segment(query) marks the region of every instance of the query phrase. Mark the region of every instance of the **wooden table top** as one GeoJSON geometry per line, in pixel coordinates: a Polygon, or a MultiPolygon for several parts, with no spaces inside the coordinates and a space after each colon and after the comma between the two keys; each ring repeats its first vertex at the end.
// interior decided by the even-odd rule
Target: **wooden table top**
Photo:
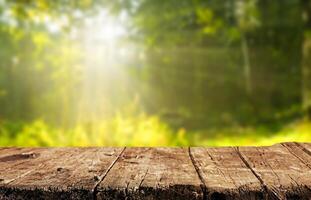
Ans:
{"type": "Polygon", "coordinates": [[[267,147],[235,147],[213,148],[198,147],[184,148],[105,148],[98,147],[78,148],[0,148],[0,198],[5,200],[14,199],[102,199],[108,200],[119,199],[169,199],[174,200],[183,199],[209,199],[213,200],[242,199],[311,199],[311,144],[303,143],[285,143],[267,147]]]}

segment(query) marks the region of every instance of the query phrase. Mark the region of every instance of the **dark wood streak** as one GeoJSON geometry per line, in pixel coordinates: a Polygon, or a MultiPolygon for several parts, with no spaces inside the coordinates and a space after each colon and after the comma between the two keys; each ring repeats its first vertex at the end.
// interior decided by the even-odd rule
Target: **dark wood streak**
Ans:
{"type": "Polygon", "coordinates": [[[28,159],[33,159],[38,157],[41,155],[38,153],[19,153],[21,154],[16,154],[3,157],[0,158],[0,162],[3,162],[14,161],[28,159]]]}

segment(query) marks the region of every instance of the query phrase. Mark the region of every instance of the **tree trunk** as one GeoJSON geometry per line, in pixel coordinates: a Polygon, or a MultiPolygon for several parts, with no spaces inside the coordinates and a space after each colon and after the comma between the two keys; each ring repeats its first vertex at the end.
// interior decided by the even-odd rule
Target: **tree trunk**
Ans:
{"type": "Polygon", "coordinates": [[[311,38],[306,36],[305,37],[303,47],[303,57],[302,70],[303,76],[302,74],[303,80],[302,84],[303,100],[303,108],[307,113],[309,118],[311,118],[311,38]]]}
{"type": "Polygon", "coordinates": [[[250,64],[249,51],[247,39],[244,33],[242,33],[241,43],[242,49],[242,53],[244,65],[244,69],[245,85],[246,92],[248,96],[251,96],[252,90],[251,73],[251,68],[250,64]]]}
{"type": "Polygon", "coordinates": [[[302,78],[303,76],[302,85],[303,107],[304,110],[307,114],[308,118],[311,118],[311,2],[308,0],[302,0],[303,17],[304,25],[304,34],[303,47],[302,54],[303,52],[302,65],[302,78]]]}

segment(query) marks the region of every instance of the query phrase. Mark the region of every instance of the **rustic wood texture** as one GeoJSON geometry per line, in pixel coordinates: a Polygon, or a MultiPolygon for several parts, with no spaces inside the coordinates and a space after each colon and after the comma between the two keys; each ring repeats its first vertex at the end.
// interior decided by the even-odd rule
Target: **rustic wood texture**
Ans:
{"type": "Polygon", "coordinates": [[[98,188],[97,199],[126,199],[130,198],[137,199],[169,199],[173,200],[182,199],[203,199],[203,192],[201,188],[201,182],[191,161],[188,155],[188,149],[182,148],[132,148],[125,150],[119,162],[117,162],[106,178],[101,183],[98,188]]]}
{"type": "Polygon", "coordinates": [[[12,149],[12,153],[9,155],[9,149],[4,149],[5,155],[0,149],[0,199],[92,199],[94,190],[97,185],[118,158],[122,151],[120,148],[53,148],[49,149],[45,148],[39,148],[35,149],[12,149]]]}
{"type": "Polygon", "coordinates": [[[240,158],[238,153],[235,148],[190,148],[190,154],[197,169],[207,190],[206,191],[206,196],[210,199],[260,199],[262,196],[262,188],[260,182],[252,172],[245,164],[240,158]]]}
{"type": "Polygon", "coordinates": [[[46,148],[0,148],[0,200],[21,199],[101,199],[105,200],[128,199],[136,200],[145,199],[203,199],[209,200],[241,199],[278,199],[282,200],[311,199],[311,144],[305,143],[285,143],[267,147],[240,147],[206,148],[201,147],[187,148],[46,148]]]}
{"type": "Polygon", "coordinates": [[[264,147],[244,148],[246,147],[237,148],[240,153],[242,158],[249,166],[260,181],[265,191],[265,198],[270,199],[311,199],[311,169],[307,165],[307,160],[298,159],[297,155],[299,155],[296,148],[291,148],[296,144],[283,144],[281,145],[275,145],[271,147],[264,147]]]}

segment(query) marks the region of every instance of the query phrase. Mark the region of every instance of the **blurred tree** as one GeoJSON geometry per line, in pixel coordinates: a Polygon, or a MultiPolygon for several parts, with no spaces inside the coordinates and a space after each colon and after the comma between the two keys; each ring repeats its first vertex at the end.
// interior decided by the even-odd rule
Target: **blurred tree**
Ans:
{"type": "Polygon", "coordinates": [[[303,53],[302,69],[303,75],[303,91],[302,89],[303,95],[303,107],[307,114],[310,119],[311,117],[311,2],[307,0],[301,0],[303,15],[302,13],[304,24],[304,30],[303,53]]]}
{"type": "Polygon", "coordinates": [[[257,0],[239,0],[235,1],[235,8],[234,6],[236,16],[237,26],[238,31],[239,29],[241,43],[244,66],[245,86],[248,96],[251,96],[252,91],[252,87],[251,66],[249,52],[249,46],[247,37],[247,33],[253,30],[260,25],[259,16],[259,12],[257,6],[257,0]]]}
{"type": "Polygon", "coordinates": [[[162,108],[194,116],[202,114],[201,118],[210,120],[205,113],[209,113],[218,119],[223,118],[228,119],[229,115],[240,116],[245,120],[256,119],[267,119],[272,120],[277,115],[287,110],[289,106],[299,104],[301,92],[294,88],[299,88],[301,77],[300,71],[301,53],[296,50],[301,48],[301,38],[302,34],[300,0],[270,1],[262,0],[258,1],[254,0],[237,1],[227,0],[220,2],[213,0],[206,1],[196,0],[162,1],[142,0],[137,2],[130,10],[130,16],[133,20],[134,36],[145,43],[149,49],[147,54],[146,65],[144,74],[149,74],[150,92],[145,95],[157,99],[149,107],[153,112],[162,108]]]}
{"type": "Polygon", "coordinates": [[[0,112],[0,117],[17,121],[32,120],[39,117],[57,123],[69,124],[69,115],[75,115],[71,109],[75,98],[75,89],[78,78],[77,73],[79,66],[79,56],[75,46],[77,44],[68,37],[68,33],[70,24],[69,20],[77,20],[65,12],[67,4],[61,4],[55,2],[42,0],[24,1],[4,1],[0,2],[0,40],[1,44],[0,55],[1,60],[0,67],[0,86],[2,93],[0,96],[0,103],[2,108],[0,112]]]}
{"type": "Polygon", "coordinates": [[[153,114],[161,114],[178,127],[182,126],[195,127],[217,123],[221,125],[257,121],[261,119],[273,120],[280,113],[286,112],[291,106],[300,103],[301,93],[297,88],[301,88],[301,63],[303,63],[303,93],[305,110],[310,106],[311,92],[309,67],[310,57],[309,30],[310,2],[305,0],[224,0],[220,3],[216,0],[64,0],[57,1],[41,0],[18,0],[14,1],[0,0],[0,106],[1,104],[0,117],[15,120],[31,120],[39,117],[66,126],[74,123],[79,101],[80,72],[83,55],[79,46],[80,42],[69,37],[72,30],[82,24],[85,18],[96,14],[103,9],[108,9],[116,15],[126,14],[131,41],[139,46],[139,55],[132,64],[136,66],[128,69],[137,81],[142,104],[147,111],[153,114]],[[302,6],[305,26],[301,20],[302,6]],[[302,59],[301,48],[304,54],[302,59]],[[301,39],[304,33],[305,39],[301,39]]]}

